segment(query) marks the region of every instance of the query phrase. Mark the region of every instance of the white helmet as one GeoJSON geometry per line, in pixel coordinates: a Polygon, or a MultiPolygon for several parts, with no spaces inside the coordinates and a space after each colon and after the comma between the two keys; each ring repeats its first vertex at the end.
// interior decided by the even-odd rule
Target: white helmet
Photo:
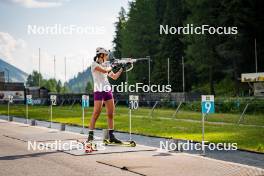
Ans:
{"type": "Polygon", "coordinates": [[[108,56],[109,53],[105,48],[99,47],[97,48],[96,49],[96,55],[99,54],[104,53],[102,54],[107,54],[108,56]]]}

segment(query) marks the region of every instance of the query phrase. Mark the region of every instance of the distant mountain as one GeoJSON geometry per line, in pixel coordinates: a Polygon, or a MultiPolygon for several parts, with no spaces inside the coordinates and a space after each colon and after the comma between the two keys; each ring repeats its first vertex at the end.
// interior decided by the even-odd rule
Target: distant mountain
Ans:
{"type": "Polygon", "coordinates": [[[87,85],[87,82],[90,81],[92,83],[93,80],[90,67],[88,68],[83,72],[79,72],[77,76],[76,76],[72,79],[70,79],[67,83],[67,87],[69,87],[70,91],[74,93],[81,93],[85,92],[85,89],[87,85]]]}
{"type": "Polygon", "coordinates": [[[28,75],[28,74],[14,66],[6,62],[2,59],[0,57],[0,72],[5,72],[5,80],[8,81],[8,72],[9,74],[9,81],[12,82],[26,82],[28,75]]]}

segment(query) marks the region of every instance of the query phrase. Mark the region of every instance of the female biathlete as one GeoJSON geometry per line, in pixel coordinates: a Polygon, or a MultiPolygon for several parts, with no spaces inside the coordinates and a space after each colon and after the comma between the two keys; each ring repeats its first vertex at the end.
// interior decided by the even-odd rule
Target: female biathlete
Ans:
{"type": "Polygon", "coordinates": [[[101,112],[103,104],[104,102],[106,109],[106,111],[108,119],[108,124],[109,142],[112,143],[121,143],[123,142],[119,140],[113,135],[114,129],[114,119],[113,121],[114,116],[113,116],[115,109],[115,107],[113,95],[111,90],[111,86],[108,80],[108,76],[109,77],[115,80],[120,76],[124,68],[120,68],[118,72],[114,73],[112,70],[112,68],[104,64],[108,59],[109,52],[105,49],[100,47],[96,49],[96,56],[94,57],[94,61],[91,66],[91,70],[93,78],[94,84],[94,108],[91,120],[90,121],[88,137],[87,142],[91,142],[94,138],[94,132],[95,124],[101,112]]]}

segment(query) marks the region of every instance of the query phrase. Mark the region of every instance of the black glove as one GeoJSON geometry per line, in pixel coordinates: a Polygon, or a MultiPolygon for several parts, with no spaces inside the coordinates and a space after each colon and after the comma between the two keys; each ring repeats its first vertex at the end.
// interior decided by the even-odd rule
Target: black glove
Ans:
{"type": "Polygon", "coordinates": [[[127,64],[123,64],[122,67],[124,70],[129,69],[127,68],[131,67],[132,64],[130,63],[125,63],[127,64]]]}
{"type": "Polygon", "coordinates": [[[124,66],[121,64],[114,64],[116,65],[112,65],[114,66],[112,67],[114,71],[116,71],[120,69],[120,68],[124,66]]]}

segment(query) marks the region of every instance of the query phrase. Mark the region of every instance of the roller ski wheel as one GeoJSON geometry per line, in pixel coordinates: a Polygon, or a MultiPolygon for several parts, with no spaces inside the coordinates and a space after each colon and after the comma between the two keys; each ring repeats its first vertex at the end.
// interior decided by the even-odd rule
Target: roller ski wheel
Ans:
{"type": "Polygon", "coordinates": [[[128,141],[128,143],[132,146],[130,147],[135,147],[136,146],[136,142],[134,141],[128,141]]]}
{"type": "Polygon", "coordinates": [[[90,153],[94,151],[97,151],[97,145],[91,141],[87,142],[86,140],[85,142],[83,141],[77,140],[77,142],[82,144],[85,151],[85,153],[90,153]]]}
{"type": "Polygon", "coordinates": [[[134,141],[123,141],[120,143],[110,142],[109,139],[104,139],[103,141],[104,145],[107,145],[105,146],[110,145],[124,146],[131,147],[135,147],[136,146],[136,142],[134,141]]]}

